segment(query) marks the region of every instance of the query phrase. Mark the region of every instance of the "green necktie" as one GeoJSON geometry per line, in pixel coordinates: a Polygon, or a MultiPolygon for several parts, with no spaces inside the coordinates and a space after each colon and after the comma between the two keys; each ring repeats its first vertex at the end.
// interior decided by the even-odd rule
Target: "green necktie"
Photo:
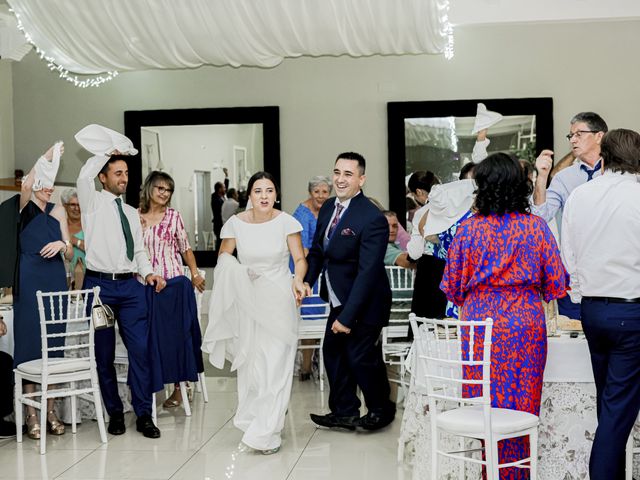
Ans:
{"type": "Polygon", "coordinates": [[[119,196],[115,200],[117,205],[122,227],[123,233],[125,238],[127,254],[128,259],[132,262],[134,255],[134,244],[129,222],[127,218],[124,213],[122,206],[122,200],[119,196]]]}

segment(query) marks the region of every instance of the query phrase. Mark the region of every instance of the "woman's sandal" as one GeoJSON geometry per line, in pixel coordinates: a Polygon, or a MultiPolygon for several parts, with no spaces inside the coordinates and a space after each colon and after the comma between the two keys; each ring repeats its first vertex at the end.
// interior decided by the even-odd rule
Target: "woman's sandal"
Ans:
{"type": "Polygon", "coordinates": [[[179,406],[183,403],[179,400],[178,400],[171,398],[167,398],[163,403],[163,407],[166,408],[174,408],[179,406]]]}
{"type": "Polygon", "coordinates": [[[47,412],[47,424],[49,433],[53,435],[63,435],[65,432],[65,426],[58,418],[53,410],[47,412]]]}
{"type": "Polygon", "coordinates": [[[28,414],[25,418],[25,422],[27,426],[27,436],[32,439],[37,440],[41,438],[41,431],[38,416],[37,414],[28,414]],[[29,421],[31,417],[35,418],[35,422],[31,423],[29,421]]]}
{"type": "Polygon", "coordinates": [[[180,388],[177,384],[171,396],[168,397],[163,403],[163,407],[166,408],[174,408],[179,406],[182,404],[180,388]]]}
{"type": "Polygon", "coordinates": [[[273,449],[261,450],[261,453],[264,455],[271,455],[276,453],[279,452],[280,448],[280,446],[274,448],[273,449]]]}

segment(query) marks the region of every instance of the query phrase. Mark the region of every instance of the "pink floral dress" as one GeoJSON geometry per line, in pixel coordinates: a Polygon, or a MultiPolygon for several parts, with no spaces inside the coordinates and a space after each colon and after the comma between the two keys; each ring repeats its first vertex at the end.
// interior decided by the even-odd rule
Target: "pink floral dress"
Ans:
{"type": "Polygon", "coordinates": [[[184,270],[182,258],[182,254],[191,248],[181,215],[175,209],[167,208],[163,217],[160,223],[151,227],[146,227],[144,219],[141,218],[143,229],[143,235],[144,243],[150,255],[151,264],[155,274],[159,275],[166,279],[173,278],[180,275],[184,275],[184,270]]]}

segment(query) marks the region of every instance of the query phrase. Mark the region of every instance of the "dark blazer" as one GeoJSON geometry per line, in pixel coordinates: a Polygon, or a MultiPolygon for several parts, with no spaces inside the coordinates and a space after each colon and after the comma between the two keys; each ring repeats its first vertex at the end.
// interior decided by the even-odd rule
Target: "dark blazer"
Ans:
{"type": "MultiPolygon", "coordinates": [[[[335,207],[335,196],[326,201],[319,213],[314,239],[307,258],[309,267],[305,279],[310,285],[314,284],[321,273],[328,272],[332,288],[343,307],[338,316],[339,322],[350,328],[359,323],[375,326],[384,326],[388,324],[391,301],[391,292],[384,264],[384,257],[389,236],[388,222],[382,213],[361,193],[352,198],[348,208],[343,214],[326,248],[323,245],[325,234],[335,207]]],[[[326,284],[323,280],[320,296],[326,301],[329,299],[326,284]]]]}
{"type": "MultiPolygon", "coordinates": [[[[220,233],[223,225],[222,216],[222,206],[226,198],[226,195],[220,196],[215,192],[211,194],[211,205],[212,213],[213,231],[216,236],[219,242],[220,233]]],[[[228,190],[229,184],[229,179],[225,177],[224,182],[225,190],[228,190]]]]}
{"type": "Polygon", "coordinates": [[[211,194],[211,204],[212,214],[213,230],[218,238],[223,225],[221,209],[222,211],[222,206],[226,197],[222,196],[222,197],[215,193],[211,194]]]}
{"type": "Polygon", "coordinates": [[[19,249],[20,212],[19,208],[20,194],[17,194],[0,204],[0,224],[2,227],[0,230],[0,249],[3,253],[3,259],[0,265],[0,287],[14,287],[14,293],[17,294],[19,261],[20,254],[19,249]]]}

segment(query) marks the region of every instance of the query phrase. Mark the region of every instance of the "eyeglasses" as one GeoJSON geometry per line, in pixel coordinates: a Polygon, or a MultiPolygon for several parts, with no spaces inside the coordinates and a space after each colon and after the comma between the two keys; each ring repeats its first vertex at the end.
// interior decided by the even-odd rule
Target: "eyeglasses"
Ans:
{"type": "Polygon", "coordinates": [[[584,133],[597,133],[597,131],[585,130],[578,130],[578,131],[571,133],[567,134],[566,137],[569,141],[570,140],[575,136],[579,139],[582,135],[584,133]]]}
{"type": "Polygon", "coordinates": [[[79,203],[66,203],[65,205],[70,208],[75,208],[79,209],[80,207],[79,203]]]}
{"type": "Polygon", "coordinates": [[[161,194],[167,193],[171,194],[175,191],[173,189],[162,186],[161,186],[155,185],[157,186],[154,186],[158,191],[161,194]]]}

